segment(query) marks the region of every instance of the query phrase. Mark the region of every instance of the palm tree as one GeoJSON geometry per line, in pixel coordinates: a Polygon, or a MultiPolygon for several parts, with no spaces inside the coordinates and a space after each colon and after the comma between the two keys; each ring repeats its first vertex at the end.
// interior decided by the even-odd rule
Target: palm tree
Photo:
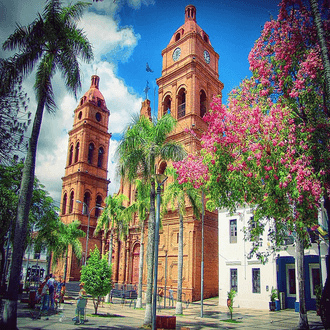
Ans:
{"type": "Polygon", "coordinates": [[[143,116],[133,119],[132,125],[127,128],[122,139],[119,144],[117,151],[119,158],[120,171],[122,178],[131,182],[135,179],[140,176],[146,184],[151,184],[150,195],[150,208],[148,224],[147,261],[147,280],[146,307],[144,324],[150,324],[152,317],[152,297],[153,275],[155,224],[155,183],[154,176],[156,173],[156,161],[160,159],[166,160],[179,160],[183,158],[185,154],[183,147],[173,141],[167,141],[167,136],[174,128],[176,124],[175,120],[170,114],[166,114],[155,123],[143,116]]]}
{"type": "MultiPolygon", "coordinates": [[[[108,264],[110,267],[112,260],[113,240],[113,236],[115,227],[119,228],[123,226],[125,221],[125,216],[123,202],[128,200],[128,197],[122,194],[116,194],[108,196],[105,201],[106,202],[106,206],[103,211],[101,215],[97,220],[97,224],[96,228],[94,232],[95,237],[102,229],[104,232],[104,237],[106,237],[110,227],[109,253],[108,254],[108,264]]],[[[107,302],[110,302],[110,295],[107,295],[107,302]]]]}
{"type": "Polygon", "coordinates": [[[75,93],[81,85],[79,64],[77,55],[86,61],[93,59],[92,48],[82,29],[78,29],[76,23],[81,18],[84,9],[90,4],[81,2],[67,7],[62,7],[60,0],[47,0],[44,11],[29,25],[25,27],[18,25],[14,33],[3,43],[3,50],[20,50],[13,59],[15,70],[10,70],[8,79],[15,79],[18,71],[24,76],[32,72],[37,65],[35,86],[37,103],[38,103],[24,166],[19,197],[10,279],[9,286],[9,296],[4,308],[3,319],[6,329],[17,329],[17,301],[20,275],[24,250],[24,241],[21,237],[26,237],[27,225],[33,187],[37,146],[44,108],[54,112],[56,107],[51,80],[58,69],[62,72],[67,88],[75,93]]]}
{"type": "Polygon", "coordinates": [[[69,248],[71,247],[73,253],[79,261],[82,257],[82,245],[79,239],[80,238],[85,236],[85,232],[80,229],[80,222],[76,220],[71,223],[65,224],[60,221],[58,225],[56,245],[53,248],[53,265],[56,265],[59,260],[65,258],[64,272],[63,276],[63,280],[66,281],[67,274],[68,254],[69,248]]]}
{"type": "Polygon", "coordinates": [[[186,199],[190,203],[193,209],[193,212],[197,219],[199,217],[199,213],[202,204],[201,197],[197,189],[190,187],[184,187],[184,185],[178,183],[177,175],[173,167],[168,167],[166,170],[166,174],[172,176],[172,181],[166,187],[164,192],[162,214],[169,212],[167,207],[170,203],[171,208],[173,212],[177,210],[179,217],[179,230],[178,253],[178,284],[177,293],[176,314],[183,314],[182,303],[182,288],[183,266],[183,224],[184,216],[186,213],[186,199]]]}
{"type": "Polygon", "coordinates": [[[149,214],[150,204],[150,185],[144,184],[141,180],[137,179],[135,182],[136,192],[136,199],[134,203],[136,206],[136,210],[137,210],[140,223],[141,236],[140,241],[140,248],[139,269],[138,290],[138,294],[136,304],[136,308],[142,308],[142,284],[143,276],[144,254],[144,238],[145,222],[149,214]]]}

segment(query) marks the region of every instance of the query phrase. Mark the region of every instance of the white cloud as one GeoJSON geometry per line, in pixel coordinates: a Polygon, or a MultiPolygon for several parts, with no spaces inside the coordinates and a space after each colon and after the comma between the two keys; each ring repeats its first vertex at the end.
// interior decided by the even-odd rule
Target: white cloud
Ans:
{"type": "MultiPolygon", "coordinates": [[[[89,89],[91,76],[97,72],[100,77],[100,89],[106,101],[107,106],[110,111],[109,132],[113,133],[121,133],[130,120],[132,114],[140,110],[142,98],[132,91],[132,87],[125,85],[125,81],[116,75],[118,61],[125,62],[131,56],[140,38],[134,31],[133,27],[120,27],[118,12],[125,3],[136,9],[140,8],[142,4],[146,5],[153,4],[154,0],[128,0],[126,1],[112,1],[94,2],[89,11],[85,12],[78,26],[83,28],[93,47],[95,61],[91,64],[81,64],[82,89],[77,94],[78,99],[89,89]]],[[[48,114],[45,110],[39,138],[36,165],[36,176],[59,205],[61,195],[62,179],[65,171],[68,143],[68,132],[72,129],[73,119],[73,114],[78,102],[68,91],[59,72],[52,80],[55,98],[58,108],[55,114],[48,114]]],[[[43,12],[44,3],[37,0],[30,0],[30,5],[25,8],[26,2],[22,0],[17,0],[14,5],[10,3],[4,3],[0,0],[0,7],[3,11],[3,20],[0,20],[0,35],[4,38],[14,31],[16,21],[24,25],[31,23],[36,16],[36,11],[43,12]]],[[[118,142],[111,139],[110,144],[108,167],[108,179],[112,181],[109,187],[109,194],[117,192],[119,187],[119,183],[115,173],[116,167],[114,155],[118,142]]],[[[34,95],[33,86],[35,79],[35,73],[31,73],[24,81],[23,87],[30,98],[29,110],[34,114],[36,107],[36,101],[34,95]]],[[[0,52],[4,58],[11,54],[0,52]]],[[[65,0],[64,5],[69,4],[69,0],[65,0]]],[[[27,132],[28,137],[31,132],[27,132]]]]}
{"type": "Polygon", "coordinates": [[[114,60],[115,62],[120,61],[125,62],[131,55],[141,36],[135,34],[132,27],[125,27],[119,28],[118,23],[114,18],[104,15],[99,15],[94,12],[88,12],[83,17],[79,24],[79,27],[84,29],[89,40],[93,46],[94,56],[96,61],[100,61],[101,56],[106,57],[108,61],[114,60]]]}

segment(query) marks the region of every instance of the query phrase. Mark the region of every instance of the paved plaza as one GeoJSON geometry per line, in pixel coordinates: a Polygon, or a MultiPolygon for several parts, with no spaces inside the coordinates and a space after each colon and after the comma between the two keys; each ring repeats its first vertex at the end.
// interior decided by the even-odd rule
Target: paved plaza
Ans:
{"type": "MultiPolygon", "coordinates": [[[[145,311],[136,309],[128,301],[123,305],[120,298],[114,300],[114,304],[109,304],[105,303],[99,307],[98,313],[104,315],[108,314],[108,317],[94,317],[90,315],[94,312],[92,299],[89,299],[87,307],[87,322],[83,325],[74,325],[73,319],[75,315],[75,294],[73,293],[60,308],[57,314],[52,314],[36,319],[32,317],[38,315],[37,309],[32,313],[26,303],[19,303],[18,310],[18,329],[45,329],[49,330],[90,329],[121,329],[126,330],[143,328],[143,323],[145,311]]],[[[204,299],[204,317],[201,319],[201,309],[200,302],[193,303],[184,309],[184,315],[176,317],[177,325],[176,329],[182,328],[191,330],[208,329],[297,329],[299,314],[290,309],[273,312],[262,310],[234,308],[233,319],[241,323],[234,323],[223,322],[229,319],[228,308],[218,306],[218,298],[204,299]]],[[[310,329],[324,329],[319,316],[317,316],[315,311],[309,311],[308,314],[310,329]]],[[[175,308],[157,309],[157,315],[175,315],[175,308]]]]}

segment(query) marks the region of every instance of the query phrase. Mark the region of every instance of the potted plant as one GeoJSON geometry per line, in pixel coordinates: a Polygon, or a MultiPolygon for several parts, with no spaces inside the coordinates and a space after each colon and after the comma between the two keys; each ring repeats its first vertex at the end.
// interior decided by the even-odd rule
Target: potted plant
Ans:
{"type": "Polygon", "coordinates": [[[318,286],[315,286],[316,305],[316,311],[318,316],[320,316],[320,302],[322,294],[322,289],[321,285],[316,285],[318,286]]]}
{"type": "Polygon", "coordinates": [[[269,308],[270,311],[275,311],[276,309],[276,304],[275,300],[276,300],[278,296],[277,291],[278,290],[272,287],[270,297],[269,308]]]}
{"type": "Polygon", "coordinates": [[[233,306],[234,298],[236,295],[236,291],[232,289],[227,293],[227,306],[229,310],[231,319],[232,321],[233,306]]]}

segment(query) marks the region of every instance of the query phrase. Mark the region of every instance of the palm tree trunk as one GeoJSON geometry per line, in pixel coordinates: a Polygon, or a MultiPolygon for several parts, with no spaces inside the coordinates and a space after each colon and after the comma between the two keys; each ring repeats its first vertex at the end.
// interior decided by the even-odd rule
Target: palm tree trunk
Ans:
{"type": "MultiPolygon", "coordinates": [[[[112,260],[113,241],[113,230],[111,227],[110,232],[109,248],[108,255],[108,265],[111,266],[112,260]]],[[[110,303],[111,299],[110,294],[109,292],[106,297],[106,302],[110,303]]]]}
{"type": "Polygon", "coordinates": [[[136,308],[142,308],[142,286],[143,274],[144,254],[144,231],[145,227],[144,225],[144,221],[142,221],[141,228],[141,237],[140,252],[139,267],[139,271],[138,290],[138,295],[136,304],[136,308]]]}
{"type": "Polygon", "coordinates": [[[154,253],[155,226],[155,181],[153,180],[151,181],[150,202],[150,210],[148,224],[148,232],[147,255],[147,280],[146,303],[146,308],[145,312],[144,325],[151,324],[152,320],[152,299],[153,277],[154,253]]]}
{"type": "Polygon", "coordinates": [[[298,236],[296,239],[296,251],[297,273],[298,284],[299,298],[299,321],[298,328],[301,329],[309,329],[306,307],[305,287],[304,264],[304,245],[302,240],[298,236]]]}
{"type": "Polygon", "coordinates": [[[18,293],[21,276],[22,262],[24,252],[27,230],[27,226],[30,207],[33,189],[35,167],[37,147],[44,108],[45,100],[43,99],[39,101],[35,116],[27,153],[24,165],[19,195],[14,241],[9,286],[9,294],[4,306],[3,317],[4,328],[9,330],[17,328],[17,307],[18,293]]]}
{"type": "Polygon", "coordinates": [[[66,250],[65,261],[64,270],[64,274],[63,278],[64,276],[64,281],[67,282],[66,279],[67,275],[68,259],[68,248],[69,248],[68,246],[66,250]]]}
{"type": "Polygon", "coordinates": [[[183,266],[183,217],[179,210],[180,206],[178,206],[179,217],[180,221],[179,224],[179,228],[178,257],[178,280],[177,297],[176,310],[176,314],[183,314],[182,303],[182,286],[183,266]]]}

